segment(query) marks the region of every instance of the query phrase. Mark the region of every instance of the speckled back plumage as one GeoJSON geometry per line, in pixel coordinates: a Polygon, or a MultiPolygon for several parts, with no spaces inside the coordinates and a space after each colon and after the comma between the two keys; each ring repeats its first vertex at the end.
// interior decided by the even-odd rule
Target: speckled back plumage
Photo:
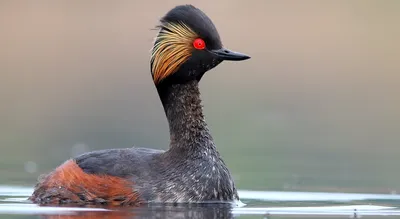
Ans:
{"type": "Polygon", "coordinates": [[[197,81],[186,84],[174,84],[166,98],[165,111],[169,122],[170,132],[170,149],[165,152],[157,150],[140,148],[116,149],[93,152],[77,157],[76,161],[81,168],[87,172],[95,174],[104,174],[128,178],[135,183],[135,189],[139,192],[140,196],[151,202],[190,202],[213,201],[229,201],[238,200],[236,189],[228,169],[217,151],[211,135],[203,116],[199,90],[197,81]]]}

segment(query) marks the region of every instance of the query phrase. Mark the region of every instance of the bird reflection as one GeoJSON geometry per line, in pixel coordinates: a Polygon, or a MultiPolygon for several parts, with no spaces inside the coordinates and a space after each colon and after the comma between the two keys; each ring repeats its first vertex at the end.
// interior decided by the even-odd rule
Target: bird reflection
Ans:
{"type": "Polygon", "coordinates": [[[192,218],[195,219],[229,219],[234,218],[231,211],[232,207],[224,205],[216,205],[190,206],[168,206],[152,206],[130,208],[111,209],[111,211],[105,211],[69,212],[69,214],[61,215],[43,215],[42,218],[47,219],[83,219],[81,218],[90,219],[100,219],[104,218],[111,219],[132,219],[141,218],[156,219],[160,218],[161,219],[165,218],[180,219],[192,218]]]}

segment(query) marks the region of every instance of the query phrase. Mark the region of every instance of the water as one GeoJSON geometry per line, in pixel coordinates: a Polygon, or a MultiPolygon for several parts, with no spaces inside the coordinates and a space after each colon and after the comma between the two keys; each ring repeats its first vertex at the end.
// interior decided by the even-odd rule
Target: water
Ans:
{"type": "Polygon", "coordinates": [[[79,218],[116,218],[120,219],[131,218],[250,218],[307,218],[311,217],[324,218],[352,218],[365,217],[372,218],[393,217],[400,216],[400,195],[390,194],[367,194],[343,193],[288,192],[268,191],[252,191],[240,190],[239,193],[243,203],[238,203],[238,206],[223,206],[215,204],[207,204],[192,206],[155,205],[123,209],[109,209],[101,207],[84,208],[82,207],[42,207],[31,203],[26,199],[32,193],[32,188],[27,187],[7,186],[0,186],[0,218],[62,218],[66,219],[79,218]]]}

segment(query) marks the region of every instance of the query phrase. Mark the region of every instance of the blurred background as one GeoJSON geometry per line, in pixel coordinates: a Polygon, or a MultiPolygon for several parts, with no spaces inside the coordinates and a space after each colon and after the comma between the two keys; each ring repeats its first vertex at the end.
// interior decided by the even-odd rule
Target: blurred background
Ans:
{"type": "Polygon", "coordinates": [[[149,72],[149,53],[155,33],[153,29],[161,16],[178,4],[191,3],[205,11],[215,23],[226,47],[253,56],[249,61],[234,63],[225,62],[206,74],[201,83],[202,97],[207,120],[217,145],[240,189],[264,190],[368,192],[394,193],[400,189],[400,113],[400,0],[318,1],[255,0],[251,1],[226,0],[182,1],[175,0],[163,1],[22,1],[2,0],[0,7],[0,184],[33,186],[38,176],[51,170],[68,158],[87,151],[109,148],[136,146],[167,149],[169,139],[167,122],[149,72]]]}

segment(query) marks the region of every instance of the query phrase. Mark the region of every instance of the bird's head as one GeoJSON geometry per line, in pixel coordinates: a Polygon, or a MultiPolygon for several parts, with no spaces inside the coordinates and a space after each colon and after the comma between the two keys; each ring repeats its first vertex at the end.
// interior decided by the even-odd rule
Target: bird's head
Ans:
{"type": "Polygon", "coordinates": [[[203,12],[199,9],[191,5],[182,5],[176,7],[171,10],[160,20],[159,31],[157,35],[151,52],[151,71],[154,82],[157,85],[167,80],[170,83],[184,83],[194,80],[200,80],[204,73],[216,66],[224,60],[239,61],[249,59],[249,56],[236,52],[224,48],[217,30],[210,18],[203,12]]]}

